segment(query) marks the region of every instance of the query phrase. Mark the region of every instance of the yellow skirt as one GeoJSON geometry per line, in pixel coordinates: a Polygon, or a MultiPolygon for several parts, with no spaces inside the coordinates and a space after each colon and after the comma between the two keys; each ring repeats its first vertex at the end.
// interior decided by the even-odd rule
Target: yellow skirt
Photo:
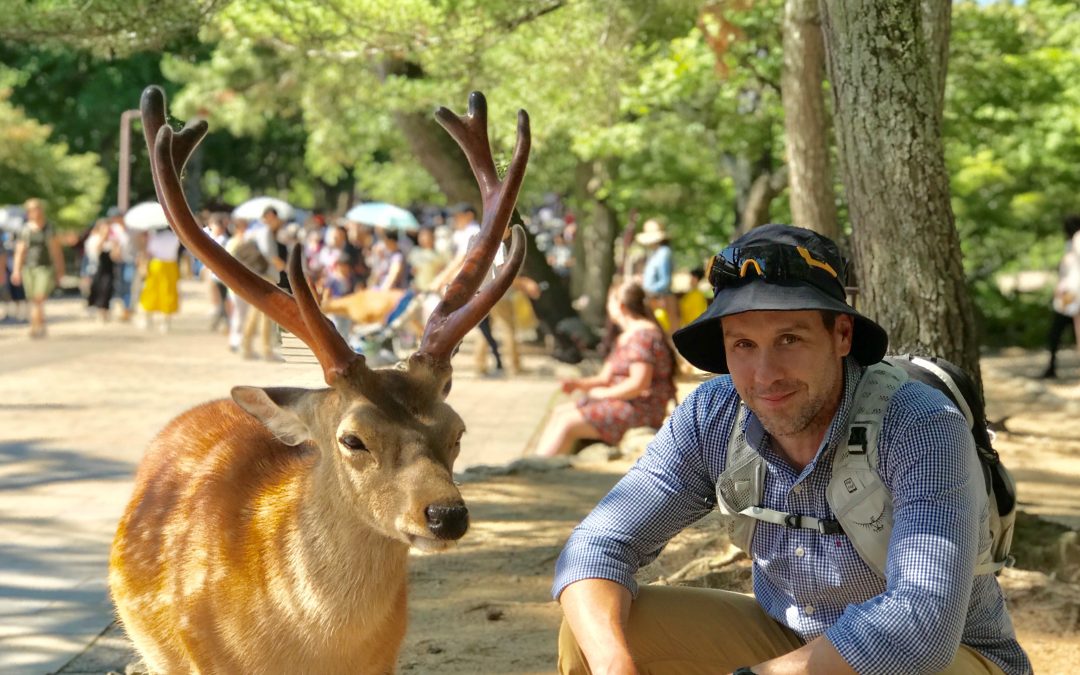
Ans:
{"type": "Polygon", "coordinates": [[[140,297],[140,305],[145,312],[160,312],[166,314],[172,314],[178,311],[179,301],[177,288],[179,276],[179,270],[178,263],[152,259],[149,263],[146,277],[140,297]]]}

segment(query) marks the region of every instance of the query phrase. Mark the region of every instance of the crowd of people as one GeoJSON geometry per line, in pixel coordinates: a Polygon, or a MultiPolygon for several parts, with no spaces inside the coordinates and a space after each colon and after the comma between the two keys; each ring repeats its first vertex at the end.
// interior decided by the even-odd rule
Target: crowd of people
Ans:
{"type": "MultiPolygon", "coordinates": [[[[388,227],[314,214],[292,223],[272,206],[255,219],[240,218],[226,212],[203,212],[198,215],[208,235],[251,270],[287,290],[286,260],[293,245],[301,245],[304,269],[331,320],[359,351],[371,345],[364,343],[364,332],[396,320],[395,328],[414,343],[445,287],[460,269],[469,245],[480,229],[478,208],[465,202],[447,209],[425,208],[417,225],[388,227]]],[[[211,308],[208,329],[227,333],[229,349],[245,357],[281,360],[279,330],[265,315],[252,309],[197,260],[191,257],[170,227],[130,228],[119,210],[112,208],[82,233],[61,236],[47,220],[43,201],[34,198],[25,202],[26,219],[23,227],[6,231],[0,249],[0,315],[6,323],[29,323],[32,338],[45,337],[45,303],[66,276],[64,248],[71,250],[88,313],[98,322],[133,322],[145,329],[168,333],[180,308],[179,279],[188,275],[205,281],[211,308]]],[[[572,216],[562,219],[546,208],[530,219],[534,235],[558,276],[568,279],[573,263],[571,248],[575,229],[572,216]]],[[[503,351],[510,350],[509,372],[520,369],[515,336],[497,342],[488,318],[479,327],[484,339],[477,369],[494,376],[504,373],[503,351]]],[[[541,292],[536,285],[518,285],[533,294],[541,292]]],[[[495,262],[501,264],[504,251],[500,250],[495,262]]]]}

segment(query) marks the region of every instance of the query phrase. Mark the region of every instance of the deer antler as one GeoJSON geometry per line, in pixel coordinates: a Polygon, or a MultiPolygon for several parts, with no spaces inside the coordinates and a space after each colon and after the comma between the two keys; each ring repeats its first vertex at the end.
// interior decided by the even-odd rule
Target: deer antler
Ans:
{"type": "Polygon", "coordinates": [[[248,269],[208,236],[197,223],[184,194],[180,178],[183,167],[193,150],[206,134],[208,127],[204,120],[190,122],[178,133],[167,125],[164,93],[159,87],[151,86],[144,90],[140,104],[145,136],[150,153],[153,178],[158,198],[174,231],[189,250],[207,265],[226,285],[256,308],[297,336],[310,347],[323,368],[325,381],[331,385],[352,367],[366,368],[363,357],[353,352],[333,326],[321,313],[301,269],[298,244],[290,253],[287,270],[294,296],[290,295],[248,269]]]}
{"type": "Polygon", "coordinates": [[[523,109],[518,112],[517,140],[512,159],[505,177],[500,181],[495,167],[488,136],[486,100],[480,92],[474,92],[469,96],[468,115],[461,117],[442,106],[436,113],[436,118],[464,151],[481,191],[483,217],[480,232],[471,246],[460,271],[452,282],[426,325],[420,347],[413,359],[429,359],[440,365],[448,364],[453,352],[465,334],[480,322],[509,287],[521,266],[525,255],[524,233],[520,226],[514,226],[508,259],[493,281],[476,293],[490,269],[514,208],[524,175],[531,144],[529,117],[523,109]]]}

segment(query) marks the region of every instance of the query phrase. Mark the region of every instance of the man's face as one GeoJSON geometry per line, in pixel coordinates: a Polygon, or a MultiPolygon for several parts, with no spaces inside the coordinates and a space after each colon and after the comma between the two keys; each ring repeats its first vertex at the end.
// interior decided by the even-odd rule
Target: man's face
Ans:
{"type": "Polygon", "coordinates": [[[787,437],[824,432],[835,413],[842,387],[842,359],[850,352],[853,326],[850,315],[838,315],[832,330],[827,330],[820,311],[752,311],[721,318],[728,367],[736,390],[771,435],[782,442],[787,437]]]}
{"type": "Polygon", "coordinates": [[[454,215],[454,224],[456,228],[460,229],[472,223],[475,219],[475,215],[470,211],[462,211],[454,215]]]}
{"type": "Polygon", "coordinates": [[[279,216],[273,212],[269,212],[264,215],[263,219],[266,225],[272,230],[277,230],[283,222],[279,216]]]}

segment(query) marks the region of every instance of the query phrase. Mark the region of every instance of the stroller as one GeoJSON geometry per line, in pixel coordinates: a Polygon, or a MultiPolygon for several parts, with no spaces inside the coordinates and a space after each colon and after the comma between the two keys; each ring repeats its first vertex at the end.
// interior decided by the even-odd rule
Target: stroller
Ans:
{"type": "Polygon", "coordinates": [[[346,336],[351,347],[357,352],[365,355],[368,364],[374,367],[393,364],[403,360],[418,348],[426,318],[438,303],[440,297],[434,293],[419,293],[411,289],[405,292],[383,322],[353,325],[346,336]]]}
{"type": "MultiPolygon", "coordinates": [[[[372,367],[391,365],[403,360],[417,348],[423,327],[424,307],[433,309],[439,298],[437,294],[419,294],[414,291],[380,291],[362,290],[324,303],[322,308],[354,351],[365,356],[367,364],[372,367]]],[[[281,355],[290,363],[317,363],[310,348],[289,332],[282,329],[281,355]]]]}

